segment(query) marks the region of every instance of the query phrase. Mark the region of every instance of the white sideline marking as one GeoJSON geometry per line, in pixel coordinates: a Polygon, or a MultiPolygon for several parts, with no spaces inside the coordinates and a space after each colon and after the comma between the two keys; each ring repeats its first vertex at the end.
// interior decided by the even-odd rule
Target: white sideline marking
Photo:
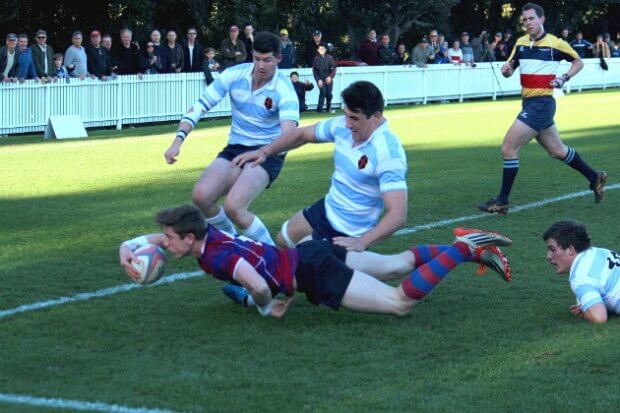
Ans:
{"type": "MultiPolygon", "coordinates": [[[[115,294],[146,286],[134,283],[130,283],[91,292],[78,294],[68,297],[61,297],[56,299],[28,304],[11,309],[0,311],[0,319],[5,318],[20,313],[37,310],[67,303],[83,301],[115,294]]],[[[424,230],[431,229],[455,223],[491,217],[495,214],[480,213],[478,214],[442,220],[430,223],[402,229],[395,233],[396,236],[405,235],[424,230]]],[[[575,192],[552,198],[550,198],[510,208],[510,213],[514,213],[570,199],[586,196],[593,193],[589,190],[575,192]]],[[[157,282],[148,287],[171,283],[177,281],[201,276],[204,274],[201,270],[196,272],[174,274],[163,278],[157,282]]],[[[620,183],[605,186],[606,191],[612,190],[620,188],[620,183]]]]}
{"type": "Polygon", "coordinates": [[[156,409],[140,408],[135,408],[111,404],[107,404],[98,402],[89,402],[77,400],[70,400],[55,398],[44,398],[0,393],[0,403],[22,404],[26,405],[60,409],[87,411],[110,412],[117,413],[174,413],[173,411],[156,409]]]}
{"type": "MultiPolygon", "coordinates": [[[[495,214],[483,213],[478,214],[437,221],[435,222],[402,229],[396,232],[395,235],[404,235],[409,234],[423,230],[436,228],[450,224],[495,216],[495,214]]],[[[515,213],[534,208],[569,199],[572,199],[589,195],[592,196],[592,190],[585,190],[583,191],[575,192],[556,197],[544,199],[540,201],[530,203],[510,208],[510,213],[515,213]]],[[[620,188],[620,183],[605,186],[605,191],[607,191],[620,188]]]]}
{"type": "Polygon", "coordinates": [[[181,280],[197,277],[205,274],[201,270],[195,272],[174,274],[164,277],[155,283],[150,285],[143,285],[135,283],[126,284],[86,293],[82,293],[67,297],[60,297],[56,299],[38,302],[19,306],[12,309],[0,311],[0,319],[24,312],[38,310],[58,305],[74,302],[84,301],[96,298],[108,296],[138,288],[151,287],[170,283],[181,280]]]}

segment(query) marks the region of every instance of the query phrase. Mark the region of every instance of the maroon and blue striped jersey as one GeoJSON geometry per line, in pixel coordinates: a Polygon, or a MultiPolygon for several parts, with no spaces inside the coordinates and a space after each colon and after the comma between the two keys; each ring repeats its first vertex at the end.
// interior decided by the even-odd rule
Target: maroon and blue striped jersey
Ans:
{"type": "Polygon", "coordinates": [[[235,236],[219,230],[212,226],[208,225],[204,248],[202,254],[198,260],[201,268],[206,272],[212,274],[215,278],[226,281],[232,281],[236,270],[242,259],[249,263],[265,280],[274,296],[280,293],[290,296],[294,293],[293,280],[298,261],[298,254],[296,249],[286,248],[280,248],[252,240],[242,236],[235,236]]]}

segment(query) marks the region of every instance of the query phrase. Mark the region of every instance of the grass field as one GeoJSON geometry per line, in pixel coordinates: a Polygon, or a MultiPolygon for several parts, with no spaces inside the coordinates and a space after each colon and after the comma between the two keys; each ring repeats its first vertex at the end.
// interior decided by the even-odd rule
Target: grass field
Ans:
{"type": "MultiPolygon", "coordinates": [[[[574,302],[566,277],[558,277],[546,261],[541,232],[556,219],[573,218],[587,222],[596,245],[620,249],[620,190],[613,189],[598,206],[590,194],[499,217],[476,218],[464,224],[502,231],[516,241],[507,251],[513,268],[513,282],[505,283],[496,276],[477,277],[471,264],[457,267],[409,317],[377,316],[313,306],[300,297],[284,320],[266,319],[229,301],[220,293],[221,283],[207,276],[0,318],[0,393],[182,411],[617,411],[620,407],[618,364],[620,321],[614,318],[604,325],[589,325],[572,316],[567,308],[574,302]]],[[[203,122],[183,146],[178,164],[166,166],[163,157],[176,125],[93,132],[88,140],[43,142],[39,136],[0,139],[0,310],[129,283],[118,263],[118,245],[124,239],[156,230],[152,215],[162,208],[189,202],[194,181],[226,141],[227,121],[203,122]]],[[[520,101],[511,99],[494,102],[395,107],[385,111],[393,130],[402,138],[409,160],[409,227],[478,213],[473,206],[498,192],[501,172],[500,140],[519,109],[520,101]]],[[[559,100],[557,119],[563,138],[597,169],[606,169],[614,186],[620,176],[620,91],[572,94],[559,100]]],[[[332,145],[310,145],[290,153],[280,178],[252,207],[275,234],[286,217],[326,194],[332,169],[332,145]]],[[[550,157],[534,142],[521,151],[521,169],[510,201],[517,206],[587,189],[587,182],[576,172],[550,157]]],[[[450,225],[392,237],[372,249],[382,252],[395,252],[417,243],[451,243],[450,225]]],[[[0,411],[15,412],[48,411],[42,407],[0,401],[0,411]]],[[[169,261],[167,274],[198,270],[194,260],[169,261]]],[[[321,118],[305,116],[304,125],[321,118]]]]}

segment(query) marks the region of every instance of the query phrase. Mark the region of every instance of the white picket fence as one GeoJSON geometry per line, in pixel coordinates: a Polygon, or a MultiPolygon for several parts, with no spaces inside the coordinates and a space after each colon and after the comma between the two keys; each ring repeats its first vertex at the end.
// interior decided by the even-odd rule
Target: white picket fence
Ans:
{"type": "MultiPolygon", "coordinates": [[[[50,116],[59,115],[79,115],[86,127],[117,126],[178,120],[188,107],[193,104],[206,87],[202,73],[134,76],[120,76],[115,81],[102,82],[95,80],[72,80],[68,83],[39,85],[31,81],[23,84],[0,84],[0,134],[5,135],[43,131],[50,116]]],[[[500,74],[501,62],[493,63],[480,63],[474,68],[462,66],[444,65],[432,65],[425,69],[407,66],[353,67],[339,67],[334,82],[334,107],[340,106],[340,91],[354,81],[365,80],[375,83],[382,91],[387,104],[440,101],[518,95],[520,90],[518,73],[507,79],[500,74]]],[[[577,76],[568,83],[567,92],[620,86],[620,58],[607,59],[609,71],[602,70],[598,59],[584,59],[585,67],[577,76]]],[[[227,98],[208,113],[206,117],[222,117],[230,115],[230,102],[227,98]]],[[[310,108],[314,108],[318,99],[317,87],[312,91],[307,93],[306,100],[310,108]]],[[[313,81],[311,69],[298,69],[300,79],[313,81]]],[[[564,62],[558,73],[563,73],[569,65],[564,62]]]]}

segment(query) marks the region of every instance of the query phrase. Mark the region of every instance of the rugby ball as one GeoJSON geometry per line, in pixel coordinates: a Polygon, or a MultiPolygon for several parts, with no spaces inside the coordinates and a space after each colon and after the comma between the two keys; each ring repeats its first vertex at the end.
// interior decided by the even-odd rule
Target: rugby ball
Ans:
{"type": "Polygon", "coordinates": [[[138,260],[133,260],[132,263],[134,267],[140,272],[139,278],[134,280],[135,282],[146,285],[156,282],[164,273],[166,262],[166,257],[163,249],[158,246],[150,244],[137,249],[134,253],[138,260]]]}

